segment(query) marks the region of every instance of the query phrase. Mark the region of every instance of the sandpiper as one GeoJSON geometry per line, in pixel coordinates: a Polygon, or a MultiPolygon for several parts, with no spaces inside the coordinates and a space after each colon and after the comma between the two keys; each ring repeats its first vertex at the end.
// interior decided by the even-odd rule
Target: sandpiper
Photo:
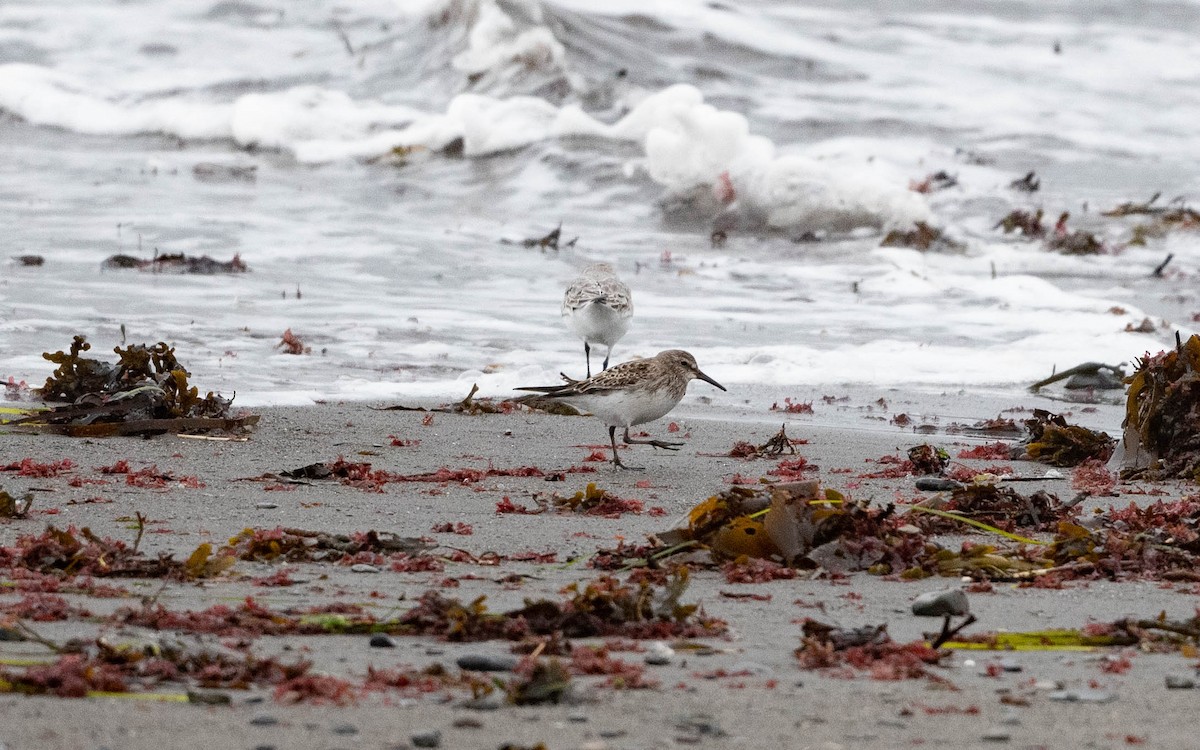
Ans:
{"type": "Polygon", "coordinates": [[[701,379],[724,391],[724,387],[700,370],[692,354],[681,350],[666,350],[651,358],[625,362],[586,380],[570,382],[562,385],[518,388],[543,394],[529,399],[550,399],[560,401],[593,414],[607,425],[613,452],[613,462],[616,467],[635,469],[622,463],[617,452],[616,429],[623,428],[623,443],[628,444],[644,444],[677,451],[683,442],[631,438],[629,430],[631,426],[653,421],[667,414],[682,400],[691,379],[701,379]]]}
{"type": "Polygon", "coordinates": [[[562,304],[562,315],[567,318],[570,328],[583,340],[587,362],[587,377],[591,378],[590,363],[591,344],[604,344],[607,350],[602,369],[607,370],[612,348],[626,333],[633,313],[631,294],[628,286],[616,276],[611,265],[604,263],[596,263],[588,266],[581,275],[568,286],[562,304]]]}

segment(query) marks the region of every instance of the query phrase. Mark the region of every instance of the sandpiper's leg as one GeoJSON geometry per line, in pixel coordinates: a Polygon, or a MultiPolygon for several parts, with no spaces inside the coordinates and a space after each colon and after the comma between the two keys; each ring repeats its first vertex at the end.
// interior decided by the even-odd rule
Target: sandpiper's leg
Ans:
{"type": "Polygon", "coordinates": [[[585,356],[587,363],[587,377],[590,378],[591,377],[590,368],[590,344],[586,341],[584,342],[585,352],[585,356]]]}
{"type": "MultiPolygon", "coordinates": [[[[635,439],[631,438],[628,427],[624,429],[623,442],[627,444],[643,444],[650,445],[656,448],[661,448],[669,450],[677,450],[686,443],[683,442],[659,440],[655,439],[635,439]]],[[[611,431],[616,428],[610,428],[611,431]]]]}
{"type": "Polygon", "coordinates": [[[610,442],[612,447],[614,467],[623,469],[641,471],[644,467],[637,467],[629,466],[621,462],[619,457],[615,434],[616,428],[614,425],[609,427],[610,442]]]}
{"type": "Polygon", "coordinates": [[[609,346],[602,367],[603,370],[607,370],[609,365],[609,360],[611,356],[611,346],[609,346]]]}

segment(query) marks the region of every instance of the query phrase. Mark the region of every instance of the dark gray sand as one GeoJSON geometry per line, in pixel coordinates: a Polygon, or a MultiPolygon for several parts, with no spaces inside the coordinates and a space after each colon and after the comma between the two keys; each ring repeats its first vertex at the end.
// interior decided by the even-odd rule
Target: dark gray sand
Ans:
{"type": "MultiPolygon", "coordinates": [[[[496,611],[518,606],[526,598],[559,600],[563,586],[599,575],[585,563],[594,552],[668,528],[695,503],[724,489],[734,473],[761,477],[773,463],[722,457],[738,439],[762,444],[786,416],[762,410],[721,420],[707,419],[704,405],[692,403],[649,429],[659,438],[674,418],[688,444],[676,454],[635,446],[622,455],[645,472],[621,472],[585,460],[607,437],[596,420],[524,413],[472,416],[410,412],[376,411],[361,403],[264,410],[261,425],[248,442],[215,442],[170,436],[92,440],[9,434],[0,437],[0,462],[71,459],[74,473],[39,480],[0,472],[0,486],[16,496],[34,490],[34,516],[0,523],[0,544],[42,531],[46,524],[88,526],[99,535],[132,540],[129,517],[139,511],[151,520],[140,548],[185,557],[203,541],[220,544],[245,527],[290,527],[341,533],[371,529],[435,538],[440,552],[555,552],[555,563],[447,564],[445,572],[357,573],[342,565],[288,565],[296,586],[266,588],[250,582],[281,567],[240,561],[227,578],[197,584],[115,581],[174,610],[238,603],[248,595],[275,609],[340,601],[361,604],[382,618],[406,610],[416,598],[448,576],[460,582],[444,593],[468,601],[482,594],[496,611]],[[562,482],[495,476],[469,486],[390,482],[378,494],[326,481],[268,493],[263,482],[235,481],[339,457],[406,474],[448,468],[596,466],[595,474],[567,474],[562,482]],[[573,494],[588,482],[665,510],[665,515],[627,514],[613,520],[568,514],[499,515],[495,504],[504,497],[531,506],[531,493],[573,494]],[[97,478],[95,468],[123,460],[201,479],[200,488],[142,489],[121,484],[69,486],[69,477],[97,478]],[[431,526],[447,521],[472,525],[473,535],[432,533],[431,526]],[[512,573],[522,577],[518,589],[501,580],[512,573]],[[392,436],[420,444],[395,448],[392,436]],[[98,495],[113,503],[82,503],[98,495]]],[[[912,616],[911,600],[922,592],[961,584],[956,578],[903,582],[857,573],[842,581],[799,579],[760,584],[730,584],[717,570],[697,572],[683,599],[730,623],[731,637],[707,641],[711,653],[677,652],[671,664],[646,668],[655,690],[621,691],[601,687],[602,678],[577,677],[571,706],[463,708],[462,699],[369,697],[349,706],[280,705],[267,690],[231,691],[233,706],[205,706],[121,698],[57,699],[0,695],[0,746],[6,750],[72,748],[394,748],[411,746],[413,733],[441,731],[440,747],[494,749],[510,744],[563,749],[706,747],[806,748],[999,747],[1097,748],[1195,746],[1194,713],[1200,691],[1166,689],[1166,675],[1194,676],[1193,661],[1178,655],[1131,654],[1132,669],[1113,673],[1103,666],[1117,652],[955,652],[938,685],[928,680],[879,681],[862,672],[851,680],[799,669],[793,653],[806,615],[845,627],[883,623],[901,643],[938,629],[940,620],[912,616]],[[1016,670],[987,677],[984,667],[1003,658],[1016,670]],[[770,601],[731,598],[721,593],[770,594],[770,601]],[[1062,701],[1057,689],[1084,700],[1062,701]]],[[[787,417],[789,436],[810,441],[799,447],[825,485],[877,503],[918,496],[911,479],[863,480],[856,475],[879,468],[869,461],[928,441],[955,452],[984,439],[943,432],[925,435],[887,421],[901,411],[940,428],[995,416],[1007,404],[949,394],[883,407],[864,399],[816,406],[816,416],[787,417]]],[[[994,592],[970,595],[979,622],[969,632],[1078,627],[1128,616],[1190,617],[1198,604],[1186,586],[1103,582],[1050,590],[996,584],[994,592]]],[[[361,680],[369,666],[446,664],[465,654],[507,654],[508,642],[453,644],[426,638],[398,638],[395,649],[370,648],[367,636],[259,638],[256,653],[311,659],[317,671],[361,680]]],[[[37,623],[37,633],[56,641],[99,634],[95,622],[37,623]]],[[[1116,432],[1119,407],[1075,412],[1075,421],[1116,432]]],[[[27,642],[0,642],[0,659],[39,658],[46,649],[27,642]]],[[[130,600],[67,596],[99,616],[130,600]]],[[[1066,478],[1020,485],[1023,493],[1042,486],[1066,499],[1074,494],[1066,478]]],[[[1131,495],[1087,501],[1092,507],[1158,499],[1131,495]]],[[[1016,461],[1019,474],[1042,477],[1045,466],[1016,461]]],[[[614,656],[640,663],[644,653],[622,652],[614,656]]],[[[0,585],[0,606],[18,597],[0,585]]],[[[1168,501],[1189,488],[1166,485],[1168,501]]]]}

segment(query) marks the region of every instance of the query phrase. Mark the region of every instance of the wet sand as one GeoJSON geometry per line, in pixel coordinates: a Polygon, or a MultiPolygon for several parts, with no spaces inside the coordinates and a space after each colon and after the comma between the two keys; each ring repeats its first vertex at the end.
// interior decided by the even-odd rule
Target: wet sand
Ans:
{"type": "MultiPolygon", "coordinates": [[[[815,407],[816,415],[795,417],[757,409],[715,420],[702,403],[691,402],[649,430],[659,437],[674,418],[687,445],[676,454],[636,446],[622,455],[644,472],[616,472],[607,464],[584,461],[607,437],[595,420],[527,413],[468,415],[410,412],[376,411],[361,403],[266,410],[249,442],[221,443],[169,436],[96,440],[5,434],[0,462],[72,460],[74,472],[43,480],[0,473],[0,486],[15,496],[34,490],[33,517],[0,523],[0,544],[42,531],[46,524],[87,526],[100,535],[132,540],[129,518],[139,512],[151,519],[140,549],[184,558],[201,542],[221,543],[246,527],[287,527],[341,533],[373,529],[436,539],[438,554],[555,552],[555,563],[447,564],[444,572],[356,573],[340,565],[288,564],[295,586],[265,588],[249,580],[276,572],[281,566],[240,561],[229,576],[203,584],[113,581],[176,610],[235,603],[248,596],[277,609],[337,602],[362,604],[379,617],[405,611],[419,595],[451,576],[459,585],[442,591],[466,601],[484,594],[492,611],[519,607],[524,599],[559,599],[563,586],[599,575],[585,563],[597,549],[642,542],[647,534],[666,529],[697,502],[726,488],[732,475],[763,476],[775,461],[725,458],[734,441],[766,442],[783,420],[824,485],[879,503],[918,496],[911,479],[861,479],[876,459],[928,441],[955,452],[985,439],[945,433],[925,435],[887,421],[901,410],[937,426],[996,416],[998,402],[946,393],[873,406],[867,396],[815,407]],[[388,483],[379,494],[327,481],[268,493],[265,483],[240,480],[342,456],[406,475],[440,468],[536,466],[546,471],[593,465],[598,470],[550,482],[540,477],[492,477],[473,484],[388,483]],[[495,504],[503,498],[532,506],[531,493],[571,494],[590,483],[666,512],[607,519],[570,514],[500,515],[495,504]],[[100,478],[95,469],[123,460],[203,481],[199,488],[144,489],[120,484],[70,486],[69,477],[100,478]],[[430,531],[442,522],[471,524],[470,536],[430,531]],[[396,448],[393,437],[420,443],[396,448]],[[113,503],[82,503],[98,495],[113,503]]],[[[1184,747],[1194,741],[1190,718],[1198,693],[1164,688],[1166,674],[1193,675],[1193,661],[1178,655],[1136,654],[1124,674],[1105,671],[1104,660],[1118,652],[957,653],[938,671],[954,688],[926,680],[876,681],[864,672],[851,680],[799,669],[794,654],[804,616],[847,627],[884,623],[900,643],[939,629],[940,620],[912,616],[911,599],[924,591],[959,585],[957,578],[902,582],[855,572],[845,580],[798,579],[759,584],[728,584],[718,570],[696,572],[683,599],[730,623],[730,637],[706,641],[712,653],[678,651],[671,665],[646,667],[655,691],[618,691],[600,686],[601,678],[576,677],[573,705],[469,709],[455,699],[372,697],[344,707],[277,704],[268,690],[230,691],[231,707],[102,698],[75,700],[0,695],[0,746],[7,748],[388,748],[409,746],[412,733],[438,729],[445,749],[544,745],[548,748],[783,747],[793,748],[1010,747],[1184,747]],[[1053,686],[1107,702],[1052,701],[1053,686]],[[1020,671],[981,675],[986,664],[1003,658],[1020,671]],[[769,594],[770,601],[730,598],[729,594],[769,594]]],[[[1127,616],[1191,616],[1198,601],[1182,586],[1099,582],[1046,591],[996,583],[994,593],[971,594],[974,632],[1077,627],[1127,616]]],[[[508,642],[453,644],[429,638],[397,638],[396,649],[370,648],[367,635],[258,638],[254,652],[312,659],[315,670],[361,680],[368,666],[452,664],[462,654],[507,654],[508,642]]],[[[99,624],[85,620],[36,624],[37,633],[54,640],[97,636],[99,624]]],[[[1078,422],[1111,430],[1120,417],[1119,407],[1076,412],[1078,422]]],[[[0,658],[31,658],[46,652],[35,643],[0,643],[0,658]]],[[[99,616],[131,601],[67,596],[99,616]]],[[[1064,478],[1021,484],[1022,493],[1043,487],[1065,499],[1074,494],[1064,478]]],[[[1138,495],[1087,501],[1095,507],[1161,499],[1138,495]]],[[[1018,474],[1041,477],[1047,466],[1015,461],[1018,474]]],[[[0,607],[11,606],[17,596],[0,588],[0,607]]],[[[1169,501],[1189,489],[1165,484],[1169,501]]],[[[645,654],[624,652],[614,656],[640,663],[645,654]]]]}

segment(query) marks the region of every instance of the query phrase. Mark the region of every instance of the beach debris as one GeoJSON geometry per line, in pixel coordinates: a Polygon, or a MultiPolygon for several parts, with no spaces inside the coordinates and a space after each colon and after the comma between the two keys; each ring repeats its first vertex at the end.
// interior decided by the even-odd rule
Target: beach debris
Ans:
{"type": "Polygon", "coordinates": [[[558,658],[540,659],[530,658],[516,668],[517,676],[505,686],[505,691],[509,702],[515,705],[559,704],[568,699],[571,685],[571,673],[558,658]]]}
{"type": "Polygon", "coordinates": [[[679,602],[690,580],[686,569],[679,569],[657,584],[643,576],[624,584],[613,576],[602,575],[590,581],[573,583],[562,590],[565,598],[561,603],[545,600],[527,601],[523,608],[503,613],[489,613],[482,596],[468,603],[444,596],[435,589],[422,594],[415,607],[399,617],[387,630],[395,634],[430,635],[456,642],[502,639],[520,640],[530,635],[551,635],[558,633],[567,638],[603,637],[614,636],[638,639],[690,638],[718,636],[726,632],[727,625],[721,620],[704,615],[697,605],[679,602]]]}
{"type": "Polygon", "coordinates": [[[1148,353],[1134,363],[1136,368],[1129,380],[1123,432],[1125,463],[1121,473],[1123,478],[1182,478],[1200,482],[1200,336],[1194,334],[1184,343],[1177,334],[1175,348],[1152,356],[1148,353]]]}
{"type": "Polygon", "coordinates": [[[2,488],[0,488],[0,519],[22,519],[26,517],[33,503],[33,493],[28,493],[19,500],[10,494],[2,488]]]}
{"type": "MultiPolygon", "coordinates": [[[[347,705],[371,693],[392,692],[409,697],[455,689],[470,690],[474,687],[469,676],[451,674],[437,663],[424,668],[368,669],[365,678],[356,682],[314,672],[310,661],[285,662],[274,656],[258,656],[245,646],[219,646],[195,638],[154,634],[144,636],[128,629],[90,641],[73,640],[60,644],[38,635],[22,624],[23,632],[52,653],[51,659],[17,667],[0,666],[0,692],[73,698],[94,697],[110,699],[130,698],[209,705],[228,705],[232,699],[220,689],[271,688],[276,702],[347,705]],[[161,686],[173,688],[178,692],[154,692],[161,686]]],[[[279,720],[264,713],[249,720],[253,726],[274,726],[279,720]]],[[[338,725],[333,731],[344,735],[354,731],[352,725],[338,725]]]]}
{"type": "Polygon", "coordinates": [[[35,412],[7,423],[26,430],[87,437],[138,434],[157,434],[173,431],[243,430],[257,423],[258,415],[233,417],[228,414],[233,400],[210,393],[201,398],[197,387],[190,385],[188,371],[176,360],[174,348],[161,341],[151,346],[139,345],[113,348],[118,360],[115,365],[81,355],[92,347],[84,337],[76,335],[68,352],[43,353],[43,358],[58,365],[38,393],[47,401],[69,401],[73,404],[35,412]]]}
{"type": "Polygon", "coordinates": [[[802,625],[801,645],[794,653],[802,669],[837,671],[867,671],[874,680],[928,679],[936,683],[949,684],[945,678],[930,671],[949,656],[951,652],[935,649],[922,640],[902,644],[891,640],[885,624],[848,629],[834,626],[806,617],[802,625]]]}
{"type": "MultiPolygon", "coordinates": [[[[1149,222],[1137,224],[1133,227],[1129,245],[1145,245],[1149,239],[1159,238],[1176,229],[1195,230],[1200,228],[1200,212],[1186,204],[1181,196],[1165,204],[1156,204],[1162,193],[1157,193],[1144,203],[1127,202],[1102,213],[1111,217],[1144,216],[1150,217],[1149,222]]],[[[1173,256],[1169,256],[1156,270],[1155,275],[1161,276],[1163,269],[1173,256]]]]}
{"type": "Polygon", "coordinates": [[[1032,651],[1092,651],[1104,647],[1133,645],[1134,641],[1129,638],[1108,633],[1111,628],[1105,625],[1091,625],[1084,629],[1053,629],[1029,631],[1012,631],[981,633],[962,639],[949,640],[941,644],[943,648],[957,650],[1032,651]]]}
{"type": "Polygon", "coordinates": [[[1071,425],[1060,415],[1041,409],[1034,409],[1032,418],[1024,421],[1028,434],[1025,446],[1026,454],[1033,460],[1054,466],[1073,467],[1089,459],[1109,460],[1117,442],[1107,434],[1076,425],[1071,425]]]}
{"type": "Polygon", "coordinates": [[[1067,224],[1070,216],[1069,212],[1063,212],[1058,219],[1050,236],[1046,241],[1047,249],[1070,255],[1083,255],[1098,254],[1106,252],[1106,246],[1092,233],[1084,230],[1068,231],[1067,224]]]}
{"type": "MultiPolygon", "coordinates": [[[[1165,204],[1157,204],[1162,193],[1155,193],[1149,200],[1141,203],[1126,202],[1101,213],[1105,216],[1112,217],[1145,216],[1151,219],[1146,223],[1139,223],[1133,227],[1129,245],[1145,245],[1148,239],[1163,237],[1172,230],[1179,229],[1193,230],[1200,229],[1200,212],[1186,204],[1181,196],[1165,204]]],[[[1154,275],[1161,276],[1163,271],[1173,256],[1169,256],[1155,271],[1154,275]]]]}
{"type": "MultiPolygon", "coordinates": [[[[921,509],[933,508],[984,524],[999,530],[1012,532],[1015,528],[1049,531],[1055,531],[1059,522],[1074,519],[1074,511],[1062,503],[1056,496],[1041,490],[1026,496],[1007,486],[995,483],[972,483],[953,489],[948,499],[924,500],[915,507],[921,509]]],[[[946,523],[946,516],[921,515],[911,521],[930,533],[949,530],[954,528],[946,523]]]]}
{"type": "Polygon", "coordinates": [[[295,355],[311,354],[311,347],[306,345],[299,337],[295,335],[289,327],[282,335],[280,342],[277,343],[274,348],[281,349],[283,353],[295,355]]]}
{"type": "Polygon", "coordinates": [[[26,254],[25,255],[13,256],[13,259],[18,265],[26,267],[39,267],[44,265],[45,260],[42,255],[26,254]]]}
{"type": "Polygon", "coordinates": [[[193,167],[192,172],[195,179],[202,182],[233,182],[237,181],[252,182],[256,180],[257,165],[237,165],[221,164],[210,162],[198,162],[193,167]]]}
{"type": "Polygon", "coordinates": [[[350,534],[337,534],[321,531],[277,527],[273,529],[249,528],[230,538],[222,553],[240,560],[253,561],[325,562],[338,563],[351,560],[361,561],[365,556],[377,561],[377,556],[402,556],[412,558],[433,548],[433,544],[421,538],[405,537],[393,533],[372,530],[350,534]]]}
{"type": "Polygon", "coordinates": [[[137,537],[131,545],[106,537],[99,537],[88,528],[77,529],[72,526],[63,530],[51,524],[39,535],[20,535],[12,546],[0,546],[0,568],[18,568],[43,574],[52,574],[59,577],[79,576],[157,578],[183,580],[211,575],[227,568],[224,564],[208,565],[208,556],[212,547],[201,544],[186,563],[164,554],[151,559],[139,553],[138,547],[144,531],[145,517],[138,514],[136,518],[137,537]]]}
{"type": "MultiPolygon", "coordinates": [[[[588,483],[584,490],[579,491],[570,496],[564,496],[557,493],[533,493],[532,498],[538,508],[533,510],[515,505],[508,497],[497,503],[497,513],[537,514],[552,509],[562,512],[571,512],[608,518],[616,518],[626,513],[639,514],[645,511],[645,503],[641,500],[623,498],[598,487],[595,483],[588,483]]],[[[652,508],[651,515],[662,515],[664,512],[657,512],[652,508]]]]}
{"type": "MultiPolygon", "coordinates": [[[[628,550],[627,560],[645,554],[644,561],[660,563],[672,555],[706,549],[715,561],[732,560],[743,566],[755,558],[808,569],[835,562],[849,570],[871,570],[879,573],[906,569],[924,552],[925,540],[922,534],[909,534],[899,530],[905,523],[896,519],[894,506],[873,509],[868,503],[851,501],[833,489],[822,489],[817,479],[756,486],[735,486],[698,504],[689,512],[687,526],[658,533],[651,538],[658,548],[628,550]],[[822,563],[813,558],[818,552],[822,563]]],[[[750,577],[755,580],[768,580],[778,577],[764,570],[750,577]]]]}
{"type": "Polygon", "coordinates": [[[487,414],[508,414],[517,409],[517,405],[521,404],[552,413],[570,416],[580,416],[580,412],[572,407],[554,402],[546,403],[536,397],[524,397],[514,400],[503,400],[498,402],[490,398],[476,399],[475,395],[479,390],[478,384],[473,384],[471,390],[463,400],[450,404],[432,407],[397,405],[382,407],[369,407],[379,411],[406,411],[466,414],[470,415],[487,414]],[[566,407],[561,409],[555,407],[566,407]]]}
{"type": "Polygon", "coordinates": [[[191,274],[206,275],[244,273],[250,271],[248,266],[236,253],[230,261],[218,261],[206,255],[197,257],[180,253],[164,254],[160,255],[156,253],[154,257],[148,260],[124,254],[118,254],[111,256],[101,263],[101,268],[105,270],[118,270],[129,269],[157,273],[191,274]]]}
{"type": "Polygon", "coordinates": [[[910,180],[908,187],[910,191],[926,194],[943,190],[959,185],[957,175],[951,175],[944,171],[937,171],[939,172],[929,174],[920,180],[910,180]]]}
{"type": "Polygon", "coordinates": [[[1044,212],[1039,208],[1033,213],[1020,209],[1013,210],[996,224],[993,229],[1002,229],[1005,234],[1019,232],[1022,236],[1032,238],[1040,238],[1046,235],[1046,228],[1042,223],[1044,212]]]}
{"type": "Polygon", "coordinates": [[[907,453],[911,468],[911,473],[919,475],[939,475],[943,474],[950,460],[950,456],[947,451],[929,444],[922,444],[909,449],[907,453]]]}
{"type": "MultiPolygon", "coordinates": [[[[544,236],[537,238],[527,238],[515,243],[510,240],[504,239],[500,240],[502,244],[519,244],[524,247],[529,248],[538,248],[543,251],[550,250],[556,251],[560,250],[560,243],[562,236],[562,222],[560,222],[556,228],[544,236]]],[[[569,241],[561,244],[561,248],[573,248],[580,237],[575,237],[569,241]]]]}
{"type": "Polygon", "coordinates": [[[1067,379],[1064,387],[1069,390],[1096,389],[1111,390],[1124,388],[1125,373],[1122,365],[1114,366],[1096,362],[1087,362],[1053,374],[1029,386],[1030,391],[1036,392],[1049,385],[1067,379]]]}
{"type": "Polygon", "coordinates": [[[370,462],[350,462],[340,455],[334,462],[319,462],[276,473],[269,472],[255,477],[243,477],[240,481],[268,481],[307,484],[311,480],[339,480],[342,484],[369,492],[383,492],[383,487],[390,483],[409,483],[413,482],[443,484],[453,483],[465,485],[473,484],[490,477],[528,477],[543,478],[550,476],[583,473],[594,473],[595,469],[589,466],[573,467],[560,471],[546,471],[534,466],[507,468],[497,468],[492,466],[482,469],[466,467],[454,469],[447,467],[442,467],[435,471],[415,474],[405,474],[373,469],[370,462]]]}
{"type": "Polygon", "coordinates": [[[1009,188],[1020,192],[1031,193],[1037,192],[1040,187],[1040,179],[1037,178],[1035,171],[1030,171],[1023,177],[1013,181],[1009,184],[1009,188]]]}
{"type": "Polygon", "coordinates": [[[959,251],[965,249],[964,244],[945,235],[943,230],[932,226],[922,221],[916,221],[913,229],[907,230],[894,229],[887,233],[881,243],[880,247],[906,247],[920,250],[959,251]]]}
{"type": "Polygon", "coordinates": [[[785,423],[777,433],[761,445],[755,445],[747,441],[737,441],[728,453],[728,457],[748,459],[779,456],[786,452],[794,455],[796,452],[793,441],[786,435],[786,425],[785,423]]]}

